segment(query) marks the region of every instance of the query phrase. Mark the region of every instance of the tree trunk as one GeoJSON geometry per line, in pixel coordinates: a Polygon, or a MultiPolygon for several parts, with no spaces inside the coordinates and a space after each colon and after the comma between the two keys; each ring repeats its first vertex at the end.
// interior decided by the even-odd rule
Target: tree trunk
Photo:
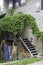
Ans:
{"type": "Polygon", "coordinates": [[[2,40],[1,43],[1,59],[5,59],[4,58],[3,46],[5,45],[5,40],[2,40]]]}
{"type": "Polygon", "coordinates": [[[17,47],[15,44],[16,44],[16,37],[14,37],[14,39],[12,47],[11,59],[11,60],[15,60],[16,59],[17,47]]]}

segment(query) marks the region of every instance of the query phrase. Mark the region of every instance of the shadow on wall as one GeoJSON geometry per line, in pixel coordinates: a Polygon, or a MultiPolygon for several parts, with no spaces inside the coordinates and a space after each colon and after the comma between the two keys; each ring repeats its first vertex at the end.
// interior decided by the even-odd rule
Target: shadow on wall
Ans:
{"type": "Polygon", "coordinates": [[[1,16],[0,14],[0,19],[4,17],[6,14],[2,14],[1,16]]]}

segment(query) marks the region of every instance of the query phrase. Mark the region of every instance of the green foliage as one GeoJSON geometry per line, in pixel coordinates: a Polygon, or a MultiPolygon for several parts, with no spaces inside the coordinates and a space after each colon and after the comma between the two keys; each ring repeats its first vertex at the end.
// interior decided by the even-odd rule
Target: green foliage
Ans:
{"type": "Polygon", "coordinates": [[[23,31],[24,25],[29,25],[32,30],[33,34],[38,38],[41,37],[41,33],[38,28],[36,24],[36,22],[35,17],[34,19],[31,15],[27,14],[26,15],[21,12],[20,12],[16,13],[17,14],[10,16],[12,15],[6,16],[0,20],[0,31],[6,31],[13,32],[15,36],[16,35],[19,34],[23,31]]]}
{"type": "Polygon", "coordinates": [[[38,58],[28,58],[30,59],[19,60],[19,61],[6,64],[4,65],[27,65],[33,63],[40,61],[42,60],[38,58]]]}
{"type": "Polygon", "coordinates": [[[10,16],[14,15],[14,12],[16,8],[12,9],[9,9],[8,11],[8,15],[12,15],[10,16]]]}
{"type": "Polygon", "coordinates": [[[13,16],[5,16],[3,19],[0,20],[0,31],[9,31],[9,32],[13,32],[14,33],[14,35],[20,34],[22,31],[24,26],[24,24],[22,18],[24,18],[22,17],[23,16],[22,13],[19,13],[13,16]],[[19,16],[18,15],[19,14],[19,16]],[[19,17],[21,17],[19,18],[19,17]]]}
{"type": "Polygon", "coordinates": [[[30,15],[26,14],[25,17],[25,23],[29,25],[32,30],[33,34],[38,38],[40,38],[41,37],[41,33],[38,27],[37,27],[35,18],[34,18],[30,15]]]}

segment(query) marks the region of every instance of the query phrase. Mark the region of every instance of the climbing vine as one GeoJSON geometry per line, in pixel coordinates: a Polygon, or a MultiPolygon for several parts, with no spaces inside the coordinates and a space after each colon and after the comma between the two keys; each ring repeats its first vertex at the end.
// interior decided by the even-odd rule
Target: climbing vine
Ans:
{"type": "Polygon", "coordinates": [[[41,38],[41,33],[37,25],[36,26],[36,22],[35,18],[28,14],[26,14],[25,17],[25,22],[28,26],[29,25],[32,30],[32,32],[34,35],[35,36],[38,38],[41,38]]]}
{"type": "MultiPolygon", "coordinates": [[[[1,19],[0,20],[0,31],[6,31],[13,32],[15,36],[16,35],[19,34],[23,31],[24,25],[29,25],[32,30],[32,33],[38,38],[42,37],[41,36],[41,33],[36,24],[36,22],[35,18],[28,14],[24,14],[21,12],[19,12],[11,16],[10,14],[8,17],[8,15],[1,19]]],[[[11,11],[11,13],[12,13],[12,12],[11,11]]]]}

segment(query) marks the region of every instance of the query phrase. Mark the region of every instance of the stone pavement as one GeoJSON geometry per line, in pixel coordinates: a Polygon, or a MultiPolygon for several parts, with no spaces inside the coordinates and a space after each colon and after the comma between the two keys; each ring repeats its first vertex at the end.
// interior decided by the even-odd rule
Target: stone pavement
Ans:
{"type": "Polygon", "coordinates": [[[43,61],[39,61],[41,62],[31,63],[33,64],[26,64],[29,65],[43,65],[43,61]]]}
{"type": "Polygon", "coordinates": [[[33,16],[36,20],[38,26],[41,32],[43,32],[43,10],[40,10],[40,12],[36,12],[36,5],[35,0],[29,0],[28,3],[25,4],[27,5],[17,8],[15,12],[16,12],[16,13],[20,11],[26,14],[29,14],[33,16]]]}

